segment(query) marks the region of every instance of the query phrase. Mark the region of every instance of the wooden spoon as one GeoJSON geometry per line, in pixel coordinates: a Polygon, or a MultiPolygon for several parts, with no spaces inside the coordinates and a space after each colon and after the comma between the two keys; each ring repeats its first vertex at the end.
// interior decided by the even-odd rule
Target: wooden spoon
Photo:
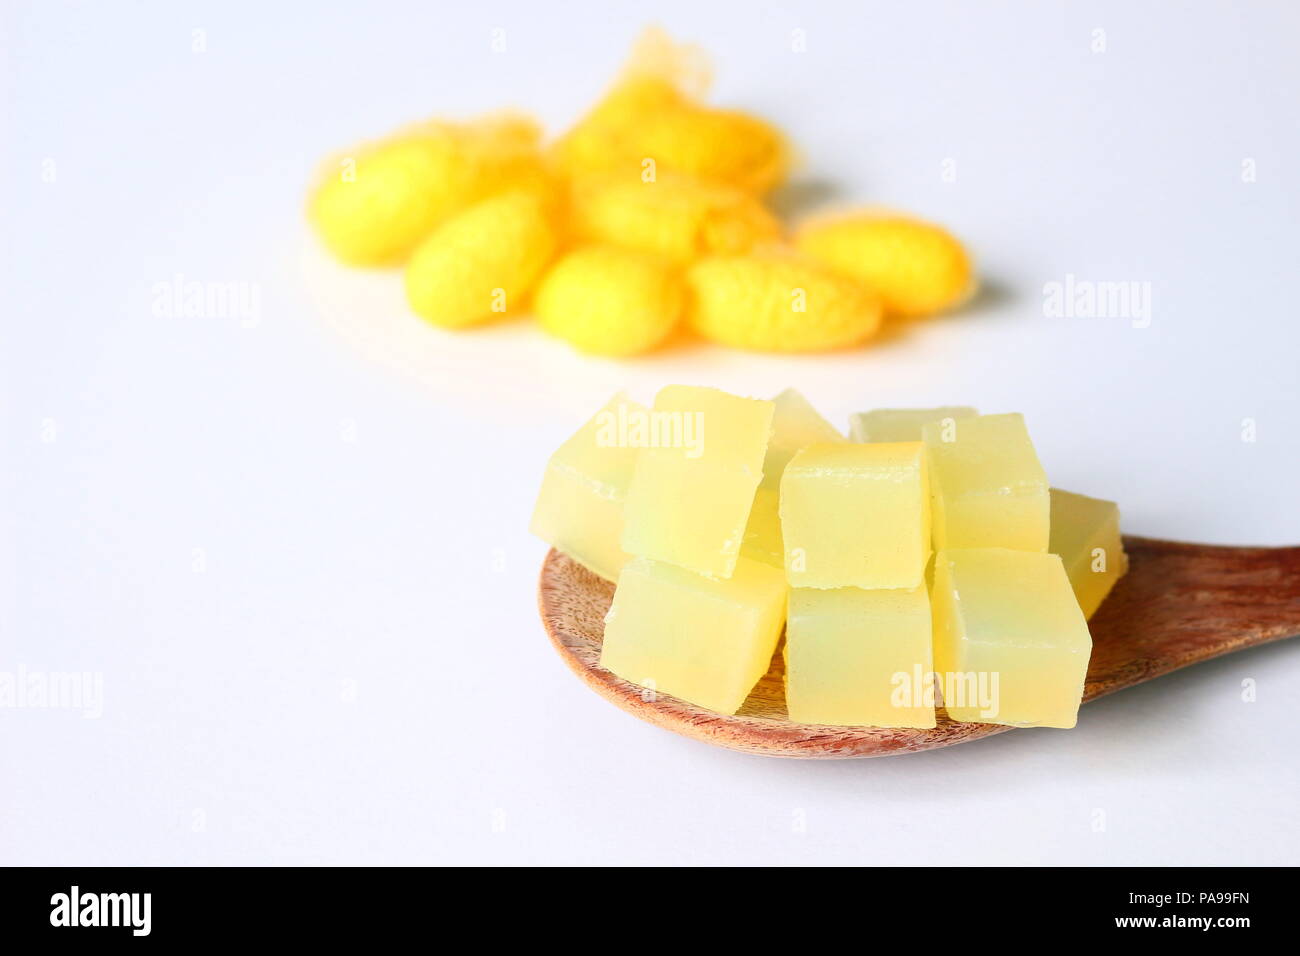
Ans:
{"type": "MultiPolygon", "coordinates": [[[[1094,645],[1084,691],[1085,702],[1191,664],[1300,633],[1300,547],[1267,548],[1221,547],[1126,536],[1130,568],[1089,623],[1094,645]]],[[[778,648],[770,668],[736,715],[722,715],[664,694],[654,695],[599,666],[604,619],[615,587],[554,550],[545,557],[539,584],[539,609],[550,639],[570,668],[595,691],[634,715],[653,724],[708,743],[757,754],[809,758],[856,758],[908,753],[964,742],[1013,729],[1002,725],[952,722],[941,709],[932,730],[809,725],[790,722],[784,702],[782,654],[778,648]]]]}

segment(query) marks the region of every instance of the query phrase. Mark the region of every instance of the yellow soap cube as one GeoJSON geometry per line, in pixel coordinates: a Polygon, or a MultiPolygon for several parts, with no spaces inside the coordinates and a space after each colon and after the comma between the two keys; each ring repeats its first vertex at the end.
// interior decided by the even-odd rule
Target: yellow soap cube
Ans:
{"type": "Polygon", "coordinates": [[[799,451],[811,444],[844,443],[845,437],[822,417],[798,391],[788,388],[773,399],[775,407],[771,435],[763,467],[763,479],[756,494],[742,544],[742,555],[784,568],[784,552],[779,513],[779,494],[781,477],[790,459],[799,451]]]}
{"type": "Polygon", "coordinates": [[[1060,558],[1048,553],[990,548],[941,550],[935,556],[932,602],[935,659],[948,715],[958,721],[1069,728],[1075,725],[1092,646],[1088,627],[1060,558]]]}
{"type": "Polygon", "coordinates": [[[761,484],[755,494],[754,501],[743,537],[741,555],[784,570],[784,551],[779,512],[779,488],[770,488],[761,484]]]}
{"type": "Polygon", "coordinates": [[[1113,502],[1088,497],[1053,488],[1050,492],[1051,506],[1050,552],[1061,557],[1082,611],[1088,619],[1095,613],[1118,579],[1126,573],[1128,564],[1121,537],[1118,506],[1113,502]]]}
{"type": "Polygon", "coordinates": [[[614,599],[606,618],[600,664],[626,680],[724,714],[734,714],[769,667],[783,628],[786,604],[786,584],[783,574],[775,568],[743,558],[737,560],[733,575],[727,580],[714,579],[639,557],[626,565],[619,579],[614,599]]]}
{"type": "Polygon", "coordinates": [[[779,490],[781,477],[787,465],[797,452],[810,445],[819,444],[845,443],[845,437],[813,408],[811,404],[795,389],[786,389],[774,398],[774,412],[771,436],[764,461],[762,487],[779,490]]]}
{"type": "Polygon", "coordinates": [[[1001,414],[965,418],[923,425],[922,433],[928,456],[933,494],[934,549],[1002,547],[1030,551],[1047,551],[1049,535],[1049,485],[1020,414],[1001,414]]]}
{"type": "Polygon", "coordinates": [[[624,504],[639,449],[626,441],[627,428],[620,430],[619,422],[646,413],[646,409],[620,392],[552,455],[548,463],[530,525],[531,532],[602,577],[615,581],[628,558],[620,546],[624,517],[624,504]]]}
{"type": "Polygon", "coordinates": [[[799,723],[928,728],[936,727],[933,687],[932,630],[929,598],[924,587],[910,590],[841,588],[826,590],[796,588],[791,591],[785,649],[786,699],[790,719],[799,723]]]}
{"type": "Polygon", "coordinates": [[[622,546],[625,551],[714,577],[729,578],[738,557],[763,466],[774,409],[772,402],[737,397],[715,389],[689,386],[667,386],[659,392],[651,413],[646,446],[638,457],[628,493],[622,546]]]}
{"type": "Polygon", "coordinates": [[[922,440],[921,430],[923,425],[978,416],[975,408],[960,406],[917,409],[880,409],[852,415],[850,419],[850,439],[855,442],[890,442],[922,440]]]}
{"type": "Polygon", "coordinates": [[[792,587],[829,588],[919,588],[930,552],[930,500],[924,444],[917,442],[896,443],[812,445],[797,453],[787,466],[781,484],[780,511],[787,573],[792,587]]]}

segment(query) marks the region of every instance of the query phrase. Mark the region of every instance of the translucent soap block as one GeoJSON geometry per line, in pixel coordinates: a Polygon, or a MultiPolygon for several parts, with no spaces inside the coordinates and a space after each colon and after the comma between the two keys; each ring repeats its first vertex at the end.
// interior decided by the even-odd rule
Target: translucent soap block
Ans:
{"type": "Polygon", "coordinates": [[[1045,552],[1048,546],[1050,505],[1048,480],[1033,447],[1021,414],[1000,414],[923,425],[922,432],[928,455],[933,499],[934,549],[999,547],[1045,552]]]}
{"type": "Polygon", "coordinates": [[[929,596],[924,588],[883,590],[845,588],[825,590],[797,588],[790,593],[785,651],[787,705],[790,719],[800,723],[929,728],[936,726],[933,695],[932,630],[929,596]]]}
{"type": "Polygon", "coordinates": [[[1060,557],[1046,553],[993,548],[939,551],[935,556],[932,601],[935,659],[948,714],[956,721],[1067,728],[1075,725],[1091,651],[1091,636],[1060,557]]]}
{"type": "Polygon", "coordinates": [[[757,490],[742,544],[741,555],[784,568],[784,555],[779,514],[779,498],[780,480],[789,461],[797,452],[812,444],[845,443],[845,437],[820,415],[798,391],[789,388],[772,399],[775,406],[771,436],[764,461],[762,482],[757,490]]]}
{"type": "Polygon", "coordinates": [[[756,493],[742,543],[741,555],[770,565],[784,570],[784,551],[779,512],[779,490],[760,485],[756,493]]]}
{"type": "Polygon", "coordinates": [[[916,588],[921,586],[930,550],[930,501],[924,445],[918,442],[866,444],[814,445],[798,453],[787,467],[782,480],[780,511],[787,574],[792,588],[916,588]]]}
{"type": "Polygon", "coordinates": [[[942,422],[947,419],[955,420],[974,417],[979,414],[974,408],[958,406],[918,409],[881,409],[855,414],[850,417],[850,440],[857,442],[883,442],[920,441],[922,437],[921,430],[923,425],[942,422]]]}
{"type": "Polygon", "coordinates": [[[650,440],[639,455],[627,495],[622,543],[624,551],[718,578],[729,578],[738,558],[756,490],[760,481],[775,406],[772,402],[737,397],[715,389],[686,386],[670,386],[660,390],[650,417],[650,440]]]}
{"type": "Polygon", "coordinates": [[[679,698],[723,714],[734,714],[770,665],[784,624],[787,586],[780,570],[745,558],[739,559],[729,580],[711,579],[673,566],[638,557],[624,567],[606,620],[600,664],[620,677],[654,691],[679,698]]]}
{"type": "Polygon", "coordinates": [[[773,399],[774,411],[771,436],[764,462],[762,487],[779,490],[781,476],[790,460],[800,449],[815,444],[845,443],[846,439],[836,428],[823,418],[799,392],[788,388],[773,399]]]}
{"type": "Polygon", "coordinates": [[[1090,618],[1128,567],[1128,560],[1123,548],[1119,520],[1119,507],[1113,502],[1093,498],[1053,488],[1050,492],[1051,504],[1051,522],[1049,551],[1060,556],[1084,616],[1090,618]]]}
{"type": "Polygon", "coordinates": [[[620,546],[624,517],[624,504],[639,449],[627,442],[627,429],[619,429],[619,422],[645,414],[646,409],[620,392],[554,453],[548,463],[530,525],[531,532],[602,577],[615,581],[628,557],[620,546]]]}

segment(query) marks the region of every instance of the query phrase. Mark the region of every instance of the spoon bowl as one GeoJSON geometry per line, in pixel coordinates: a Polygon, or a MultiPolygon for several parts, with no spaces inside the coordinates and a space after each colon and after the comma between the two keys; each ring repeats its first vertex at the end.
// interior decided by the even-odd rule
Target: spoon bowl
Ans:
{"type": "MultiPolygon", "coordinates": [[[[1263,548],[1211,546],[1129,536],[1124,539],[1131,566],[1089,623],[1094,645],[1082,699],[1087,702],[1191,664],[1300,633],[1300,547],[1263,548]]],[[[755,754],[804,758],[857,758],[909,753],[957,744],[1013,729],[1004,725],[954,722],[940,708],[935,729],[808,725],[790,721],[785,708],[783,656],[779,647],[769,668],[736,715],[725,715],[629,683],[599,665],[603,623],[615,586],[553,549],[544,560],[539,583],[539,607],[546,632],[564,661],[589,687],[630,713],[653,724],[708,743],[755,754]]]]}

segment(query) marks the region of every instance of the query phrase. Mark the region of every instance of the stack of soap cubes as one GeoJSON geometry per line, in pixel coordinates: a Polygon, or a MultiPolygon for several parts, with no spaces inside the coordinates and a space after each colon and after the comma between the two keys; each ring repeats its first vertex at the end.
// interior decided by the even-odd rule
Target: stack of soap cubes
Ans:
{"type": "Polygon", "coordinates": [[[933,728],[937,697],[953,720],[1054,727],[1074,726],[1091,649],[1087,620],[1126,569],[1115,504],[1049,488],[1021,415],[981,415],[966,407],[874,411],[853,416],[848,441],[792,389],[764,402],[700,387],[668,386],[649,410],[618,394],[551,457],[531,529],[568,556],[618,585],[605,624],[601,664],[626,680],[724,714],[734,714],[769,667],[784,628],[786,697],[790,720],[809,724],[933,728]]]}
{"type": "Polygon", "coordinates": [[[627,493],[622,546],[633,557],[623,569],[605,625],[601,664],[628,680],[723,713],[734,713],[769,666],[785,621],[786,583],[781,570],[744,552],[743,542],[763,473],[775,408],[774,402],[740,398],[712,389],[670,385],[659,392],[650,417],[649,442],[640,451],[627,493]]]}

